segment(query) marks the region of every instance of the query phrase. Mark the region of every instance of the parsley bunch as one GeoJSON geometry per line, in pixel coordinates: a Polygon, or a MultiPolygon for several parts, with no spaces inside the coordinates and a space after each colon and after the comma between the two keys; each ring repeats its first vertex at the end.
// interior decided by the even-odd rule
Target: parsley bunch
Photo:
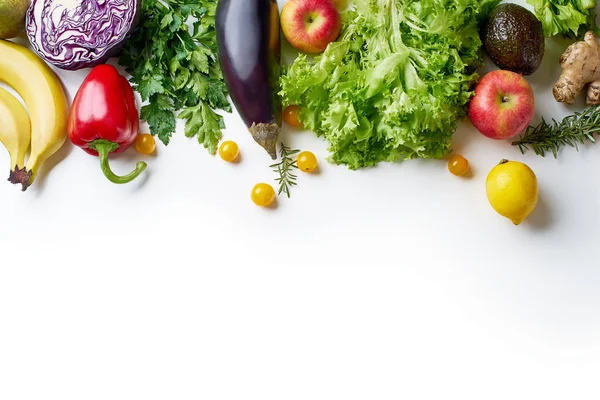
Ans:
{"type": "Polygon", "coordinates": [[[149,103],[141,108],[141,119],[147,121],[151,132],[167,145],[176,126],[175,113],[180,110],[178,117],[185,120],[185,136],[190,137],[196,136],[198,140],[211,154],[215,153],[225,125],[221,116],[214,111],[218,109],[231,112],[231,106],[227,99],[227,91],[218,62],[215,26],[215,16],[217,0],[144,0],[140,23],[126,43],[119,62],[132,76],[131,81],[135,90],[139,92],[143,100],[149,103]]]}

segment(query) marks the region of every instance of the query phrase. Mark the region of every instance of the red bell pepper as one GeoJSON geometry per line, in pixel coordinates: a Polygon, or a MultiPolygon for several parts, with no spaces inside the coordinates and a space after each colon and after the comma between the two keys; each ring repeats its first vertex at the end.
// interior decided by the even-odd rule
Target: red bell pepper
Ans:
{"type": "Polygon", "coordinates": [[[136,178],[147,166],[145,162],[138,162],[134,171],[124,176],[118,176],[113,173],[108,164],[108,153],[121,153],[134,142],[138,135],[139,125],[139,117],[135,102],[134,93],[128,81],[111,65],[105,64],[93,68],[82,84],[75,96],[70,112],[68,124],[68,135],[72,143],[90,154],[99,156],[102,171],[111,182],[120,184],[129,182],[136,178]]]}

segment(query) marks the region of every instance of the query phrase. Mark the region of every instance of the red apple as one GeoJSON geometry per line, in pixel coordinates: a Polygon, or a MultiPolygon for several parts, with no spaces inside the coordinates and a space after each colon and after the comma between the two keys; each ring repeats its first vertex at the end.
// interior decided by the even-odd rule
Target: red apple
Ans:
{"type": "Polygon", "coordinates": [[[310,53],[316,53],[324,51],[328,44],[337,39],[341,30],[341,19],[339,11],[331,0],[291,0],[284,5],[281,14],[280,20],[283,33],[286,38],[292,46],[299,50],[310,53]]]}
{"type": "Polygon", "coordinates": [[[510,138],[524,131],[530,123],[534,115],[535,108],[534,103],[534,94],[531,87],[524,77],[514,72],[503,70],[495,70],[483,76],[475,88],[475,95],[469,104],[468,115],[473,124],[483,135],[497,140],[510,138]]]}

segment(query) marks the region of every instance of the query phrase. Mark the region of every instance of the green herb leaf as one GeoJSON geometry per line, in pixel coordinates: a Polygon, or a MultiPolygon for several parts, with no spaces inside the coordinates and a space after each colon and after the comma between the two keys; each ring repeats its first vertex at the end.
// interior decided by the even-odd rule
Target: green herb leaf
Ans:
{"type": "Polygon", "coordinates": [[[164,88],[162,84],[162,75],[155,74],[144,78],[140,80],[136,80],[137,84],[135,88],[140,94],[143,101],[147,101],[152,95],[159,93],[164,93],[164,88]]]}
{"type": "Polygon", "coordinates": [[[281,143],[280,150],[281,162],[269,166],[279,175],[275,180],[279,185],[278,195],[285,193],[289,199],[290,197],[290,188],[296,185],[297,176],[293,173],[293,169],[298,169],[296,160],[292,157],[301,151],[296,149],[293,150],[281,143]]]}
{"type": "Polygon", "coordinates": [[[513,142],[512,145],[518,146],[521,152],[524,153],[531,148],[538,155],[545,156],[546,153],[552,153],[556,159],[559,151],[563,146],[570,146],[578,149],[578,144],[583,144],[587,141],[595,143],[594,135],[600,133],[600,106],[594,106],[582,112],[577,112],[564,118],[559,122],[553,119],[551,123],[547,123],[543,118],[541,123],[536,126],[529,126],[519,140],[513,142]]]}
{"type": "Polygon", "coordinates": [[[142,11],[143,15],[138,26],[125,44],[119,62],[132,76],[131,81],[143,100],[150,103],[143,106],[140,113],[141,119],[148,122],[151,133],[157,136],[167,146],[176,127],[175,114],[180,108],[179,118],[186,120],[185,133],[188,137],[196,136],[198,140],[211,154],[215,153],[225,125],[221,116],[214,111],[218,109],[230,112],[231,106],[227,99],[227,90],[219,67],[216,49],[215,16],[217,0],[172,0],[168,1],[144,0],[142,11]]]}
{"type": "Polygon", "coordinates": [[[179,118],[186,120],[185,134],[187,138],[197,136],[198,140],[211,154],[215,154],[220,140],[222,136],[221,130],[225,128],[224,122],[222,117],[214,112],[205,102],[201,101],[195,106],[186,108],[179,114],[179,118]]]}
{"type": "Polygon", "coordinates": [[[168,145],[172,133],[175,129],[176,125],[174,111],[172,108],[167,107],[167,100],[151,101],[154,99],[151,99],[149,104],[141,107],[140,118],[148,122],[150,128],[151,134],[156,135],[166,145],[168,145]]]}

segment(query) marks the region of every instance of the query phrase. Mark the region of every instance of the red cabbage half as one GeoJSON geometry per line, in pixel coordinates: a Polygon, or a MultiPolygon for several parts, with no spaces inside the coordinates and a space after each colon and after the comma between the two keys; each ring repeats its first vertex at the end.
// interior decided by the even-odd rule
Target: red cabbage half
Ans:
{"type": "Polygon", "coordinates": [[[126,38],[138,22],[141,9],[141,0],[33,0],[28,10],[26,21],[27,34],[34,50],[46,61],[62,69],[73,70],[100,65],[119,53],[126,38]]]}

